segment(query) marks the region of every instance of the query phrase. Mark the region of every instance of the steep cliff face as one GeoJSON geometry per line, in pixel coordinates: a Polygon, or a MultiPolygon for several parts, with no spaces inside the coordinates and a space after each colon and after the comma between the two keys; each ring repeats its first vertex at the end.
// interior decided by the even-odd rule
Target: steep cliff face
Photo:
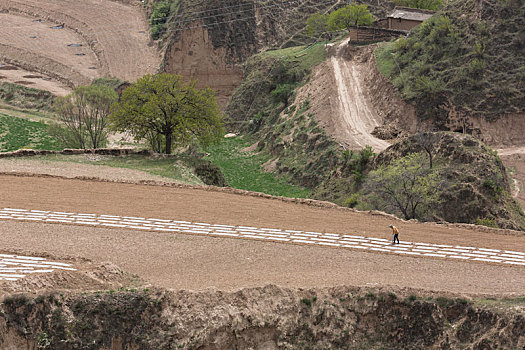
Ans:
{"type": "Polygon", "coordinates": [[[189,292],[136,291],[88,294],[72,296],[42,296],[34,299],[20,296],[6,298],[1,306],[0,325],[0,348],[5,349],[137,349],[333,349],[450,349],[454,348],[483,349],[519,349],[525,345],[525,320],[520,299],[512,299],[500,303],[514,306],[513,310],[508,306],[498,310],[479,307],[465,299],[409,295],[405,292],[398,294],[378,290],[344,287],[309,290],[296,290],[267,286],[245,289],[232,293],[213,291],[189,292]]]}
{"type": "Polygon", "coordinates": [[[295,34],[303,29],[308,16],[315,12],[326,11],[339,2],[335,0],[319,3],[312,0],[301,0],[292,2],[251,0],[240,2],[232,0],[224,1],[195,1],[179,0],[177,11],[167,24],[168,34],[164,36],[165,54],[163,64],[163,71],[180,74],[187,78],[198,79],[201,86],[208,86],[216,91],[220,104],[225,107],[235,89],[242,80],[243,72],[241,65],[247,58],[256,53],[271,48],[277,48],[295,34]]]}
{"type": "Polygon", "coordinates": [[[198,27],[179,34],[179,40],[173,42],[168,46],[164,61],[164,71],[181,75],[186,79],[196,79],[201,87],[208,86],[215,90],[217,95],[218,101],[221,106],[225,107],[228,102],[233,90],[237,87],[243,76],[243,72],[241,68],[237,66],[235,61],[227,59],[229,50],[225,47],[214,47],[212,39],[210,37],[211,33],[207,29],[198,27]]]}

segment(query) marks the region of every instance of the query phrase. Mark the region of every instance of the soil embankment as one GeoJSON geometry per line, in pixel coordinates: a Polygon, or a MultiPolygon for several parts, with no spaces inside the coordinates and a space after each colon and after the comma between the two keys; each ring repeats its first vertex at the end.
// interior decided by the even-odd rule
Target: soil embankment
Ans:
{"type": "Polygon", "coordinates": [[[525,207],[525,192],[524,188],[525,182],[525,147],[516,147],[512,148],[501,149],[497,151],[503,163],[507,168],[510,175],[512,179],[512,184],[511,186],[513,195],[519,202],[524,209],[525,207]]]}
{"type": "Polygon", "coordinates": [[[167,349],[172,347],[187,349],[303,349],[315,346],[325,349],[352,349],[365,348],[416,349],[484,348],[517,349],[525,345],[525,319],[520,311],[481,309],[462,298],[435,298],[412,291],[365,289],[345,287],[299,290],[271,286],[248,288],[233,292],[202,291],[198,292],[179,291],[171,292],[144,289],[112,293],[98,293],[68,296],[51,295],[32,298],[22,296],[8,297],[1,306],[0,327],[0,347],[5,349],[47,347],[55,349],[86,348],[97,349],[167,349]]]}

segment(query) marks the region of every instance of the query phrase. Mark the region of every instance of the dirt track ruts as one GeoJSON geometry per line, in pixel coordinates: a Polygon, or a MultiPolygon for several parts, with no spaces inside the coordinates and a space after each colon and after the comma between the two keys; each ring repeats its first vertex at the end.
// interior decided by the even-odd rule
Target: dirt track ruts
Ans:
{"type": "MultiPolygon", "coordinates": [[[[135,273],[158,286],[197,289],[211,287],[226,289],[275,283],[280,285],[301,287],[349,284],[366,285],[392,285],[462,293],[506,294],[519,293],[525,290],[525,273],[522,268],[396,256],[323,248],[296,246],[282,244],[113,229],[89,228],[58,225],[9,222],[0,222],[0,243],[6,250],[10,247],[34,253],[47,253],[58,257],[69,256],[88,258],[98,262],[109,260],[130,272],[135,273]]],[[[355,233],[383,238],[391,237],[387,226],[392,220],[386,217],[327,208],[314,207],[268,199],[205,190],[47,178],[1,176],[0,206],[63,211],[74,210],[80,212],[177,219],[215,223],[310,230],[340,233],[355,233]]],[[[400,222],[401,238],[412,241],[446,244],[471,245],[501,249],[525,250],[525,236],[496,234],[443,226],[400,222]]]]}
{"type": "Polygon", "coordinates": [[[381,119],[377,114],[373,112],[373,107],[362,92],[360,71],[364,69],[363,64],[359,65],[355,59],[351,61],[344,58],[342,53],[348,44],[348,40],[344,40],[336,49],[336,53],[330,60],[337,87],[337,91],[339,100],[339,114],[344,121],[344,125],[349,139],[361,148],[370,145],[377,152],[382,151],[391,144],[375,137],[371,134],[375,126],[379,126],[381,119]]]}

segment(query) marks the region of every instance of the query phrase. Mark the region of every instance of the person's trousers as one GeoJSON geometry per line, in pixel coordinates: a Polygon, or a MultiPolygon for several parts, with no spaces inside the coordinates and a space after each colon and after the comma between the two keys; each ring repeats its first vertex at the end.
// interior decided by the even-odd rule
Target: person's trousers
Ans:
{"type": "Polygon", "coordinates": [[[393,237],[393,243],[394,245],[397,239],[397,241],[398,245],[399,243],[399,241],[398,234],[394,234],[393,237]]]}

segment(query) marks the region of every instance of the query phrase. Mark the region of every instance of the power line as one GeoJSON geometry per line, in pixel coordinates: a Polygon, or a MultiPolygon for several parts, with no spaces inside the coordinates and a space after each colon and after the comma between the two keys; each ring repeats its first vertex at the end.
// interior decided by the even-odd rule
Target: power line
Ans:
{"type": "MultiPolygon", "coordinates": [[[[248,20],[268,16],[273,14],[271,13],[268,13],[257,16],[246,16],[242,18],[237,18],[229,20],[223,21],[207,24],[203,24],[178,28],[174,30],[168,27],[161,28],[160,35],[171,30],[172,33],[176,33],[182,31],[190,29],[210,27],[216,26],[221,24],[225,24],[235,22],[248,20]]],[[[227,12],[211,16],[207,16],[195,17],[179,22],[180,23],[188,23],[192,21],[197,21],[199,20],[225,16],[231,14],[235,14],[239,12],[227,12]]],[[[299,0],[287,0],[281,3],[275,4],[257,8],[260,9],[265,9],[277,7],[283,5],[290,4],[295,2],[299,3],[299,0]]],[[[336,0],[327,0],[327,1],[319,3],[315,5],[303,5],[303,8],[317,8],[324,5],[331,4],[336,0]]],[[[127,25],[128,22],[118,22],[110,25],[100,26],[95,27],[98,29],[103,28],[113,28],[127,25]]],[[[201,13],[206,12],[211,10],[205,10],[207,11],[194,12],[197,13],[201,13]]],[[[161,18],[171,18],[171,16],[158,17],[161,18]]],[[[237,5],[233,6],[228,6],[231,8],[236,6],[238,7],[241,5],[237,5]]],[[[17,28],[27,27],[25,26],[17,26],[17,28]]],[[[249,12],[247,10],[240,12],[249,12]]],[[[215,8],[214,10],[221,9],[219,8],[215,8]]],[[[183,15],[177,15],[182,17],[183,15]]]]}
{"type": "MultiPolygon", "coordinates": [[[[230,23],[240,21],[244,21],[257,18],[264,17],[274,14],[272,13],[265,13],[267,14],[262,14],[258,16],[247,16],[242,18],[238,18],[230,20],[212,23],[208,24],[204,24],[192,26],[182,27],[184,28],[178,28],[172,31],[172,33],[180,32],[180,31],[197,28],[204,27],[210,27],[222,24],[230,23]]],[[[331,4],[335,1],[329,0],[328,1],[322,2],[315,5],[305,5],[302,7],[313,8],[317,8],[323,5],[331,4]]],[[[172,28],[166,27],[161,29],[160,33],[164,33],[170,30],[172,28]]],[[[223,16],[227,14],[235,14],[237,12],[228,13],[209,17],[216,17],[223,16]]],[[[196,21],[208,17],[197,17],[192,19],[192,21],[196,21]]],[[[294,2],[297,0],[293,0],[286,2],[289,3],[294,2]]],[[[272,5],[273,8],[278,5],[272,5]]],[[[188,20],[183,22],[189,22],[188,20]]]]}
{"type": "MultiPolygon", "coordinates": [[[[262,6],[259,6],[255,3],[245,3],[238,5],[229,6],[200,11],[187,13],[178,15],[173,15],[158,17],[156,18],[160,19],[167,19],[184,17],[185,18],[192,15],[197,14],[232,8],[242,7],[247,5],[251,5],[256,9],[261,9],[275,7],[295,2],[299,4],[301,0],[285,0],[281,3],[275,3],[262,6]]],[[[247,12],[248,10],[243,11],[239,11],[224,13],[216,15],[204,16],[192,17],[195,18],[200,18],[198,19],[209,17],[215,17],[228,14],[232,14],[240,12],[247,12]]],[[[306,7],[312,7],[312,5],[303,5],[306,7]]],[[[336,0],[332,0],[331,2],[338,1],[336,0]]]]}
{"type": "MultiPolygon", "coordinates": [[[[198,14],[215,11],[217,10],[234,8],[241,7],[248,5],[254,5],[254,3],[244,2],[246,3],[241,4],[228,6],[215,8],[206,10],[199,11],[191,13],[189,14],[198,14]]],[[[171,18],[183,17],[186,15],[174,15],[176,16],[172,16],[171,18]]],[[[165,16],[167,17],[171,17],[169,16],[165,16]]],[[[161,17],[161,18],[165,18],[165,17],[161,17]]]]}
{"type": "MultiPolygon", "coordinates": [[[[264,6],[254,7],[254,9],[248,9],[239,11],[229,12],[225,12],[213,15],[192,17],[191,16],[187,17],[187,14],[183,15],[158,17],[155,19],[169,19],[183,17],[185,19],[177,23],[189,23],[193,21],[227,16],[228,15],[249,12],[253,10],[262,10],[280,7],[291,4],[295,3],[299,4],[299,0],[287,0],[281,3],[277,3],[264,6]]],[[[322,2],[315,5],[302,5],[303,8],[317,8],[323,5],[330,4],[336,0],[330,0],[328,1],[322,2]]],[[[255,16],[248,16],[238,20],[242,20],[248,18],[255,18],[255,16]]]]}

